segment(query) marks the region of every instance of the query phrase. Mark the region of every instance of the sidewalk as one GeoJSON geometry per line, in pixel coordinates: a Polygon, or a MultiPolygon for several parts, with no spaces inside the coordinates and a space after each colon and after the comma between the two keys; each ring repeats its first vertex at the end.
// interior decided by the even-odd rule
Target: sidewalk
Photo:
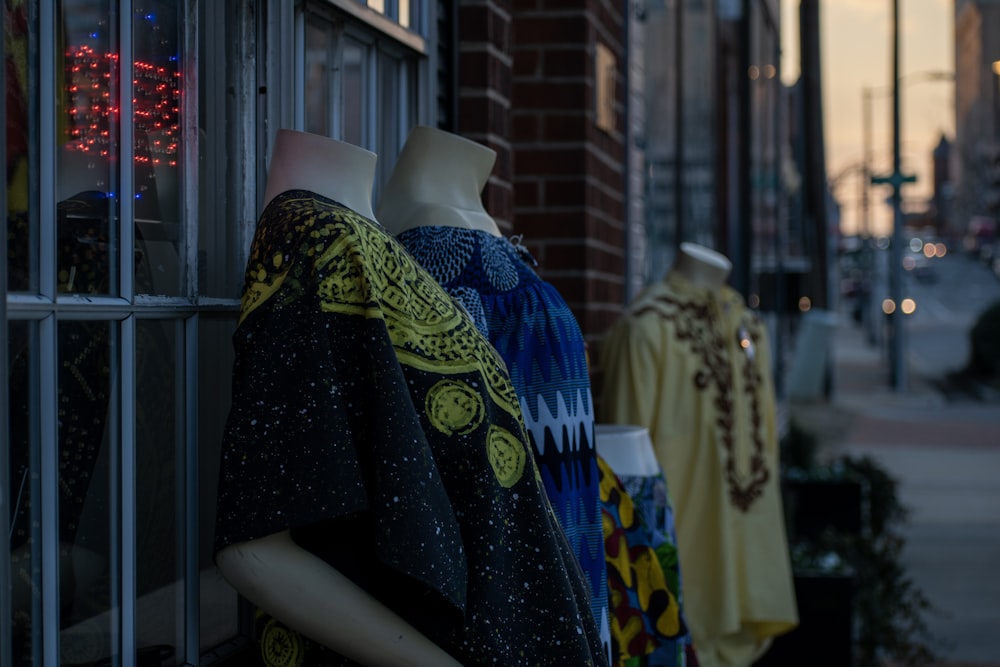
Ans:
{"type": "Polygon", "coordinates": [[[1000,577],[996,576],[1000,555],[1000,403],[950,402],[937,389],[933,378],[922,377],[912,363],[908,365],[906,392],[895,392],[889,385],[888,364],[878,349],[870,346],[863,331],[847,322],[838,325],[831,348],[833,388],[830,400],[789,408],[789,417],[818,437],[820,458],[843,454],[875,457],[899,483],[899,499],[910,512],[904,531],[904,559],[909,574],[932,603],[934,611],[925,618],[934,640],[930,645],[948,667],[1000,667],[1000,577]]]}

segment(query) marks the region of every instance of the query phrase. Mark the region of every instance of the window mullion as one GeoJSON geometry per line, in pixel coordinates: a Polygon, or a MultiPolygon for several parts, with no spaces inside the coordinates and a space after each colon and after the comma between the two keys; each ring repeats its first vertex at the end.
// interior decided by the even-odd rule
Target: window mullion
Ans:
{"type": "Polygon", "coordinates": [[[118,93],[119,171],[118,237],[120,250],[118,255],[120,295],[131,302],[134,297],[134,250],[135,246],[134,215],[135,180],[134,175],[134,106],[133,101],[134,59],[132,38],[133,32],[133,9],[131,0],[119,0],[119,42],[118,93]]]}
{"type": "Polygon", "coordinates": [[[181,256],[186,258],[184,265],[183,296],[194,299],[199,293],[199,227],[200,221],[198,196],[201,171],[199,156],[201,149],[198,84],[199,58],[199,35],[201,29],[198,19],[198,0],[186,0],[183,12],[183,22],[180,96],[181,130],[180,154],[181,186],[181,227],[184,231],[185,244],[181,256]]]}
{"type": "Polygon", "coordinates": [[[112,530],[112,535],[118,538],[112,545],[112,553],[119,554],[120,562],[117,568],[112,568],[112,578],[116,572],[120,573],[119,593],[121,614],[119,619],[121,643],[122,667],[135,667],[136,643],[135,631],[136,617],[136,452],[136,398],[135,359],[136,319],[134,315],[120,321],[118,366],[119,392],[113,392],[112,405],[120,405],[118,446],[111,449],[119,454],[112,457],[113,467],[117,462],[118,472],[111,478],[120,480],[117,491],[111,492],[118,497],[118,512],[112,514],[111,520],[119,519],[119,531],[112,530]]]}
{"type": "Polygon", "coordinates": [[[200,318],[196,315],[184,320],[182,343],[183,365],[177,364],[182,374],[177,383],[184,393],[177,405],[183,406],[183,429],[178,432],[183,434],[183,464],[184,484],[182,488],[185,501],[183,517],[186,528],[183,537],[185,558],[184,562],[185,592],[184,598],[185,624],[184,628],[186,664],[198,665],[200,656],[201,595],[200,586],[200,544],[197,536],[201,535],[199,494],[200,487],[198,447],[198,362],[200,318]]]}
{"type": "MultiPolygon", "coordinates": [[[[378,48],[374,42],[365,41],[365,50],[366,69],[365,74],[365,106],[363,110],[363,122],[365,145],[364,147],[373,152],[379,153],[378,138],[378,126],[380,114],[378,112],[378,101],[379,79],[380,73],[378,63],[378,48]]],[[[386,114],[395,111],[386,109],[386,114]]]]}
{"type": "MultiPolygon", "coordinates": [[[[55,667],[60,663],[59,648],[59,556],[58,477],[58,416],[57,329],[55,315],[49,315],[39,322],[39,431],[38,468],[32,468],[39,474],[39,494],[32,499],[40,502],[40,531],[33,530],[33,542],[32,565],[40,563],[41,581],[42,662],[45,667],[55,667]]],[[[56,24],[55,9],[52,3],[41,3],[38,16],[38,153],[38,171],[30,177],[38,179],[37,199],[30,203],[37,205],[37,218],[39,262],[38,288],[41,296],[54,299],[56,290],[55,250],[55,192],[56,90],[56,24]]],[[[33,596],[32,622],[40,616],[36,613],[38,598],[33,596]]]]}
{"type": "MultiPolygon", "coordinates": [[[[32,493],[33,507],[40,507],[40,530],[32,529],[32,566],[41,563],[41,605],[43,666],[56,667],[61,663],[58,652],[60,624],[59,606],[59,564],[60,556],[58,512],[59,493],[58,436],[58,379],[57,364],[58,354],[56,316],[52,315],[40,320],[38,329],[39,351],[38,357],[39,367],[38,389],[39,393],[39,439],[38,458],[31,457],[30,471],[39,475],[39,494],[32,493]]],[[[33,596],[32,621],[40,616],[36,612],[37,596],[33,596]]]]}
{"type": "MultiPolygon", "coordinates": [[[[0,364],[0,377],[7,378],[0,391],[0,433],[9,434],[8,415],[10,384],[8,372],[8,331],[6,298],[0,301],[0,364]]],[[[10,552],[10,523],[11,509],[8,505],[11,494],[0,492],[0,559],[0,584],[6,589],[11,581],[10,552]]],[[[12,641],[11,595],[0,596],[0,664],[13,664],[12,641]]],[[[0,441],[0,488],[10,488],[12,471],[10,464],[10,437],[2,437],[0,441]]],[[[0,241],[0,282],[7,293],[7,234],[1,234],[0,241]]],[[[0,105],[0,126],[7,127],[6,103],[0,105]]],[[[6,187],[0,190],[0,210],[7,212],[6,187]]],[[[0,90],[7,90],[6,67],[0,70],[0,90]]],[[[6,53],[5,30],[0,35],[0,52],[6,53]]],[[[7,183],[6,160],[0,166],[2,182],[7,183]]]]}
{"type": "Polygon", "coordinates": [[[302,11],[296,11],[293,19],[294,43],[298,47],[294,49],[293,64],[293,99],[295,103],[293,107],[293,128],[302,129],[306,128],[305,117],[305,105],[306,53],[306,14],[302,11]]]}
{"type": "Polygon", "coordinates": [[[28,177],[38,179],[38,188],[29,206],[29,217],[31,208],[36,207],[38,217],[31,221],[37,223],[39,250],[39,269],[38,284],[40,295],[54,300],[56,293],[56,204],[55,198],[56,148],[56,116],[57,110],[55,82],[59,80],[56,75],[56,54],[59,47],[56,43],[56,23],[54,3],[41,3],[39,12],[38,77],[38,172],[28,177]]]}
{"type": "Polygon", "coordinates": [[[344,115],[343,111],[344,105],[344,32],[342,23],[337,22],[330,27],[330,45],[328,53],[328,61],[333,65],[332,70],[330,98],[331,121],[330,125],[332,136],[340,138],[344,137],[344,129],[343,125],[344,115]]]}

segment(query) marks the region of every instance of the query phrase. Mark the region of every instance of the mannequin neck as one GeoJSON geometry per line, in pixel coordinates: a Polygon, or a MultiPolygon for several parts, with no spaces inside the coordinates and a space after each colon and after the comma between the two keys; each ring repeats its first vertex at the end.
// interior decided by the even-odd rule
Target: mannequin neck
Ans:
{"type": "Polygon", "coordinates": [[[682,243],[676,260],[671,269],[671,273],[680,276],[693,285],[713,290],[717,290],[724,285],[732,268],[731,262],[723,255],[706,247],[690,243],[682,243]]]}
{"type": "Polygon", "coordinates": [[[375,154],[359,147],[323,136],[281,128],[277,134],[269,169],[263,204],[264,209],[274,197],[288,190],[306,190],[336,201],[370,220],[375,220],[371,203],[376,161],[375,154]]]}
{"type": "Polygon", "coordinates": [[[449,226],[485,231],[496,236],[501,235],[496,223],[486,211],[481,200],[481,193],[488,179],[496,158],[495,151],[460,136],[425,126],[418,126],[411,131],[380,199],[378,213],[379,222],[395,235],[416,226],[449,226]]]}
{"type": "Polygon", "coordinates": [[[596,424],[595,429],[595,443],[598,453],[615,473],[620,476],[652,476],[658,474],[659,467],[648,430],[644,427],[633,425],[609,424],[596,424]]]}

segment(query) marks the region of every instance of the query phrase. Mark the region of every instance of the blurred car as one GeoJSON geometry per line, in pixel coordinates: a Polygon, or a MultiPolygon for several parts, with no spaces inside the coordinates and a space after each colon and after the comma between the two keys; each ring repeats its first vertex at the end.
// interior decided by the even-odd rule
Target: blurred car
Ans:
{"type": "Polygon", "coordinates": [[[912,245],[909,251],[903,255],[903,270],[908,272],[915,278],[921,282],[931,283],[938,279],[937,271],[931,258],[926,255],[920,250],[914,251],[912,245]]]}

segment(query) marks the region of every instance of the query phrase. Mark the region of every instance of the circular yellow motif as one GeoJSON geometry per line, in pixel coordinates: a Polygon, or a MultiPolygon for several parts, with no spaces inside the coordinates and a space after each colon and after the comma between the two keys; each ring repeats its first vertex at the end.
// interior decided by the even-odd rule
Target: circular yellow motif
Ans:
{"type": "Polygon", "coordinates": [[[475,429],[483,421],[484,409],[482,397],[464,382],[448,379],[437,382],[428,392],[425,399],[425,410],[432,425],[441,432],[449,436],[457,434],[464,435],[475,429]]]}
{"type": "Polygon", "coordinates": [[[299,633],[289,629],[273,618],[266,623],[261,635],[261,654],[264,664],[268,667],[301,667],[303,659],[303,642],[299,633]]]}
{"type": "Polygon", "coordinates": [[[506,488],[513,486],[522,476],[526,460],[526,453],[523,444],[511,433],[501,428],[492,426],[489,433],[487,443],[487,454],[490,463],[500,484],[506,488]]]}

